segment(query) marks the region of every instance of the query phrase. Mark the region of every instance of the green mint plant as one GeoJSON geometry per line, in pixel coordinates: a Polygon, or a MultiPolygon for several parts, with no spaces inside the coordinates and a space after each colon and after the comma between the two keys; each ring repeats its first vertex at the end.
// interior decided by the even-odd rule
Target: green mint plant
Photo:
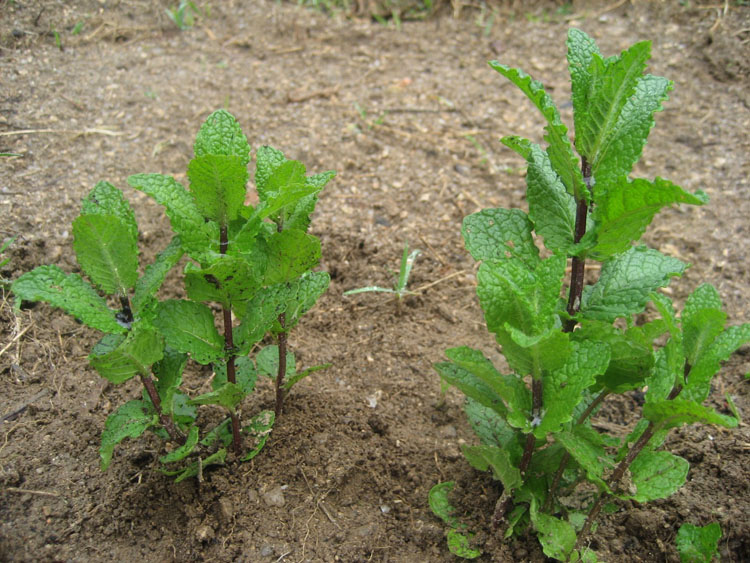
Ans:
{"type": "MultiPolygon", "coordinates": [[[[494,334],[511,371],[503,374],[479,351],[465,346],[446,350],[447,361],[434,365],[442,379],[467,395],[466,413],[481,445],[462,447],[465,457],[477,470],[490,470],[503,487],[492,521],[506,538],[532,527],[546,555],[563,561],[596,560],[584,544],[606,499],[613,497],[643,502],[672,495],[685,481],[689,462],[660,448],[670,428],[697,422],[736,427],[737,419],[704,406],[712,379],[728,356],[750,339],[750,324],[728,327],[717,290],[705,283],[690,294],[679,317],[668,297],[657,290],[683,274],[688,265],[637,242],[660,209],[675,204],[703,205],[708,199],[703,192],[690,193],[668,180],[629,177],[672,85],[668,79],[644,73],[651,42],[639,42],[617,56],[603,57],[592,38],[579,30],[570,29],[567,42],[575,128],[574,143],[545,87],[523,72],[494,61],[489,65],[522,90],[546,119],[544,147],[518,137],[505,137],[501,141],[526,159],[528,212],[517,209],[486,209],[465,218],[462,231],[468,251],[479,262],[477,292],[488,329],[494,334]],[[624,440],[595,429],[590,419],[608,396],[647,388],[640,421],[624,440]],[[596,282],[587,284],[586,266],[592,261],[601,265],[596,282]],[[651,302],[659,317],[642,324],[636,322],[651,302]],[[573,494],[583,501],[584,509],[568,502],[573,494]]],[[[430,492],[435,504],[445,506],[434,497],[446,494],[445,483],[430,492]]],[[[450,523],[455,547],[455,535],[466,533],[450,523]]]]}
{"type": "Polygon", "coordinates": [[[182,0],[177,7],[165,9],[165,13],[174,24],[182,31],[188,30],[194,26],[196,18],[196,16],[201,16],[202,12],[193,1],[187,0],[182,0]]]}
{"type": "Polygon", "coordinates": [[[399,273],[393,288],[388,288],[377,286],[369,286],[346,291],[342,295],[350,295],[368,292],[390,293],[395,295],[399,309],[400,310],[402,299],[408,295],[416,295],[416,293],[407,289],[409,280],[413,266],[417,257],[422,252],[417,249],[409,253],[408,241],[405,244],[401,259],[399,273]]]}
{"type": "MultiPolygon", "coordinates": [[[[0,268],[6,265],[11,261],[9,257],[2,259],[2,255],[10,246],[15,241],[16,237],[14,236],[9,239],[3,243],[0,247],[0,268]]],[[[10,282],[0,277],[0,287],[4,287],[9,286],[10,282]]]]}
{"type": "Polygon", "coordinates": [[[100,448],[102,470],[109,465],[115,445],[126,438],[136,438],[149,429],[172,443],[172,450],[159,459],[165,465],[180,463],[179,468],[163,470],[179,480],[201,473],[204,466],[225,461],[229,445],[235,457],[245,461],[257,455],[265,443],[275,420],[281,413],[285,393],[297,382],[323,365],[296,373],[293,353],[286,350],[286,335],[329,286],[328,273],[312,271],[320,259],[320,241],[307,233],[318,195],[335,172],[306,176],[305,166],[270,147],[261,147],[256,154],[255,181],[259,202],[255,207],[245,204],[250,147],[235,118],[223,109],[210,115],[198,132],[188,170],[189,190],[171,177],[159,174],[138,174],[128,178],[128,183],[163,205],[174,232],[172,240],[139,277],[137,242],[138,231],[133,210],[120,191],[107,182],[100,182],[82,202],[81,215],[73,222],[74,248],[79,265],[92,284],[77,274],[66,274],[56,266],[42,266],[20,277],[11,285],[18,301],[45,301],[68,312],[87,325],[105,333],[88,358],[101,376],[118,385],[138,375],[145,388],[144,398],[125,403],[107,418],[100,448]],[[267,373],[270,365],[276,372],[276,411],[261,411],[243,428],[240,422],[242,400],[254,390],[258,374],[267,373]],[[213,367],[212,391],[192,398],[181,389],[183,372],[189,360],[213,367]],[[183,272],[186,299],[158,299],[158,292],[167,274],[184,256],[188,257],[183,272]],[[197,425],[197,408],[202,405],[214,405],[228,412],[228,418],[203,435],[197,425]],[[255,359],[248,355],[267,334],[274,336],[280,345],[260,350],[255,359]],[[243,448],[246,435],[253,439],[253,446],[246,452],[243,448]],[[217,327],[214,310],[220,310],[221,332],[217,327]],[[276,353],[275,365],[269,356],[276,353]]]}
{"type": "Polygon", "coordinates": [[[714,522],[702,527],[686,523],[681,525],[677,533],[675,540],[681,563],[709,563],[715,558],[720,559],[717,546],[722,534],[721,528],[718,522],[714,522]]]}

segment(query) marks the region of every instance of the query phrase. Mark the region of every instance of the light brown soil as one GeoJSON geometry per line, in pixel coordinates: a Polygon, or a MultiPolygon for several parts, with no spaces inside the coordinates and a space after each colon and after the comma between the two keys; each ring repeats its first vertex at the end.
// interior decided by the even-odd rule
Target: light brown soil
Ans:
{"type": "MultiPolygon", "coordinates": [[[[721,6],[616,2],[614,10],[596,2],[590,16],[566,18],[545,1],[528,8],[492,4],[497,12],[467,4],[456,19],[447,2],[428,20],[386,27],[368,19],[329,15],[277,2],[214,0],[209,17],[182,33],[164,15],[165,1],[0,1],[0,151],[22,155],[0,159],[0,241],[19,235],[0,274],[10,280],[38,265],[50,263],[75,271],[70,232],[80,199],[100,179],[121,186],[137,211],[145,260],[164,247],[169,226],[159,207],[126,185],[128,174],[161,171],[183,180],[195,132],[209,112],[224,106],[237,116],[253,147],[271,143],[316,171],[335,169],[340,173],[323,193],[313,225],[324,246],[322,267],[332,274],[331,288],[290,339],[303,364],[331,362],[334,367],[299,384],[265,451],[250,464],[213,469],[202,483],[190,479],[177,485],[156,471],[160,442],[147,438],[121,444],[106,474],[98,469],[98,440],[105,418],[119,404],[140,394],[136,382],[110,387],[87,365],[86,356],[97,335],[44,304],[15,314],[5,293],[0,303],[0,415],[21,411],[0,424],[0,559],[12,561],[452,561],[445,544],[443,526],[426,505],[430,486],[454,478],[465,497],[456,500],[485,550],[483,561],[543,561],[533,537],[500,544],[487,522],[499,490],[497,483],[467,466],[459,445],[474,440],[454,390],[442,401],[438,377],[431,367],[448,347],[466,343],[499,358],[474,296],[474,264],[461,245],[460,220],[484,206],[524,207],[523,162],[497,141],[504,134],[519,134],[541,142],[541,119],[520,93],[485,64],[492,58],[522,68],[547,84],[560,105],[569,99],[564,45],[566,28],[573,24],[593,35],[610,55],[641,39],[653,39],[652,72],[675,80],[675,88],[651,138],[637,175],[660,175],[711,195],[709,206],[665,211],[646,234],[647,243],[694,265],[671,289],[678,302],[703,280],[719,287],[732,323],[749,322],[747,249],[750,208],[750,8],[729,1],[721,6]],[[347,288],[389,284],[405,241],[421,250],[410,285],[423,293],[407,300],[400,316],[394,303],[379,295],[341,296],[347,288]]],[[[687,485],[672,498],[643,506],[627,503],[603,520],[593,545],[604,561],[678,561],[673,539],[680,524],[720,522],[722,561],[750,561],[749,430],[744,423],[734,431],[694,426],[675,431],[667,444],[692,463],[687,485]]],[[[730,361],[714,385],[713,405],[726,410],[725,392],[749,415],[747,347],[730,361]]],[[[634,398],[625,398],[604,409],[599,422],[624,430],[638,411],[634,398]]],[[[242,407],[248,414],[273,405],[273,391],[267,381],[242,407]]],[[[196,393],[207,383],[199,372],[192,373],[196,393]]]]}

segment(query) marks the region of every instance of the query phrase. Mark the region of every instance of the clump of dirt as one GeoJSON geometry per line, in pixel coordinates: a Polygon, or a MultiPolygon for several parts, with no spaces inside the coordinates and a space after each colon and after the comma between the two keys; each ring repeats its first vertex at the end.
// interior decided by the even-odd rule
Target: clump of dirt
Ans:
{"type": "MultiPolygon", "coordinates": [[[[137,211],[144,262],[168,243],[168,225],[160,207],[127,186],[128,174],[159,171],[183,180],[196,128],[211,111],[225,106],[238,118],[253,147],[272,143],[316,172],[332,168],[340,172],[321,197],[313,227],[323,246],[322,267],[332,274],[331,289],[295,331],[290,342],[304,365],[331,362],[333,367],[298,384],[265,451],[251,463],[211,469],[203,479],[175,483],[155,471],[160,442],[148,439],[123,442],[106,474],[98,469],[98,440],[105,418],[118,404],[141,394],[135,381],[114,388],[98,378],[85,359],[97,335],[43,303],[16,313],[7,294],[0,295],[0,495],[0,559],[15,560],[405,561],[450,561],[442,524],[427,507],[427,492],[437,481],[456,480],[455,503],[485,552],[480,561],[543,561],[534,537],[500,542],[489,521],[499,490],[496,482],[470,468],[461,455],[460,444],[475,442],[454,390],[443,396],[433,367],[445,348],[467,343],[499,359],[475,299],[474,264],[463,248],[459,227],[464,216],[487,206],[524,207],[523,162],[498,142],[500,135],[517,134],[541,141],[541,120],[527,101],[485,65],[490,58],[525,69],[546,84],[561,106],[569,96],[564,41],[570,24],[593,34],[605,54],[618,52],[638,40],[653,39],[652,72],[675,80],[675,87],[639,164],[638,176],[666,176],[690,190],[704,189],[713,199],[706,207],[670,210],[658,218],[647,234],[648,244],[694,264],[683,279],[671,284],[678,303],[703,280],[718,286],[733,324],[750,321],[746,248],[750,210],[748,8],[727,3],[726,9],[697,4],[617,2],[560,10],[557,3],[536,2],[526,13],[521,3],[464,4],[457,19],[446,5],[424,21],[383,24],[339,12],[331,15],[276,2],[215,1],[191,29],[179,31],[164,13],[170,2],[2,2],[0,46],[0,151],[21,155],[0,158],[0,238],[18,235],[0,275],[10,280],[40,264],[53,263],[76,272],[69,228],[82,196],[102,178],[122,188],[137,211]],[[400,313],[386,295],[341,296],[345,290],[368,285],[389,285],[405,241],[421,251],[410,284],[420,295],[407,298],[400,313]]],[[[747,452],[748,430],[744,424],[734,431],[689,426],[672,433],[667,446],[692,463],[687,485],[672,498],[642,506],[627,502],[603,519],[591,545],[607,561],[678,561],[673,538],[682,522],[722,524],[720,551],[724,561],[750,560],[747,452]]],[[[726,365],[710,399],[722,409],[728,392],[742,413],[749,412],[746,349],[726,365]]],[[[633,422],[633,405],[611,403],[597,421],[623,433],[633,422]]],[[[246,414],[274,404],[270,383],[243,404],[246,414]]],[[[177,277],[164,290],[177,292],[177,277]]]]}

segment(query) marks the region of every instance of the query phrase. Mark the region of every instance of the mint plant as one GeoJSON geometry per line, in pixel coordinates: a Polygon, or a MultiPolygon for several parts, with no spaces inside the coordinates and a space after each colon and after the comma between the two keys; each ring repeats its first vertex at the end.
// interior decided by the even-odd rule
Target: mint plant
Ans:
{"type": "Polygon", "coordinates": [[[198,132],[188,170],[189,190],[171,177],[159,174],[136,174],[127,182],[163,205],[174,232],[171,241],[139,275],[137,242],[138,230],[133,210],[118,188],[100,181],[82,202],[80,216],[73,221],[74,247],[78,263],[91,282],[76,274],[65,274],[57,265],[41,266],[19,277],[11,286],[18,301],[45,301],[104,333],[88,358],[100,375],[117,385],[137,376],[144,386],[144,397],[121,405],[106,421],[100,450],[102,470],[108,467],[116,444],[150,430],[171,443],[172,450],[160,458],[166,473],[181,479],[200,474],[204,466],[225,461],[229,444],[235,457],[246,461],[257,455],[265,443],[275,420],[281,415],[285,393],[297,382],[323,365],[296,373],[294,355],[286,349],[287,334],[329,286],[328,273],[312,271],[320,259],[320,241],[307,232],[318,195],[335,172],[306,176],[305,166],[270,147],[261,147],[256,154],[255,184],[260,204],[254,207],[245,204],[250,147],[235,118],[223,109],[210,115],[198,132]],[[276,383],[276,410],[259,412],[243,428],[240,422],[242,400],[255,389],[258,374],[268,374],[271,369],[276,383]],[[192,398],[181,389],[182,379],[188,360],[213,367],[212,391],[192,398]],[[186,256],[183,276],[186,298],[161,300],[157,294],[168,273],[186,256]],[[197,406],[214,405],[227,412],[228,418],[203,434],[197,424],[197,406]],[[263,348],[252,359],[249,355],[268,334],[277,339],[278,346],[263,348]],[[244,450],[247,435],[254,440],[249,450],[244,450]],[[220,311],[220,331],[213,311],[220,311]]]}
{"type": "Polygon", "coordinates": [[[715,558],[720,559],[717,546],[722,534],[721,528],[718,522],[714,522],[702,527],[686,523],[680,526],[675,539],[681,563],[709,563],[715,558]]]}
{"type": "MultiPolygon", "coordinates": [[[[17,238],[14,236],[9,239],[3,243],[0,247],[0,267],[7,265],[10,261],[10,257],[3,258],[2,256],[5,252],[15,240],[17,238]]],[[[0,287],[4,288],[9,285],[10,282],[4,279],[0,275],[0,287]]]]}
{"type": "MultiPolygon", "coordinates": [[[[494,61],[489,65],[519,88],[545,117],[545,148],[520,137],[505,137],[501,141],[527,160],[527,209],[486,209],[465,218],[462,231],[468,252],[479,262],[477,292],[488,330],[493,333],[511,370],[503,374],[479,351],[465,346],[446,350],[447,361],[434,365],[442,379],[467,395],[466,413],[481,445],[462,447],[469,464],[482,471],[490,469],[503,486],[492,521],[506,538],[530,528],[537,534],[545,555],[564,561],[597,559],[584,545],[605,501],[612,497],[643,502],[669,496],[684,484],[689,462],[661,448],[669,429],[696,422],[735,427],[738,419],[703,405],[722,362],[750,338],[750,324],[728,327],[717,290],[705,283],[690,294],[679,317],[669,297],[657,291],[684,272],[688,265],[637,242],[660,209],[675,204],[704,205],[708,198],[703,192],[690,193],[668,180],[629,177],[673,83],[664,78],[643,73],[650,55],[650,42],[639,42],[617,56],[603,57],[592,38],[571,28],[567,41],[576,137],[573,143],[554,103],[541,84],[523,72],[494,61]],[[593,427],[591,417],[608,397],[646,388],[642,417],[631,433],[621,439],[593,427]],[[597,280],[589,283],[597,269],[586,270],[591,261],[601,265],[597,280]],[[645,311],[651,320],[638,324],[645,311]]],[[[436,506],[447,489],[443,482],[430,492],[436,506]]],[[[452,545],[466,547],[454,537],[465,532],[451,524],[452,545]]]]}

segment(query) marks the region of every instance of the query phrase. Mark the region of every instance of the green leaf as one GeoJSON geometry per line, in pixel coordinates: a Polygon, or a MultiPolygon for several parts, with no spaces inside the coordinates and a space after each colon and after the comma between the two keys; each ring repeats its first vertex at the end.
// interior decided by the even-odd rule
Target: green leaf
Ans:
{"type": "Polygon", "coordinates": [[[138,327],[130,331],[124,339],[121,335],[107,335],[93,349],[88,360],[101,376],[115,384],[121,383],[138,374],[146,376],[150,374],[152,365],[163,358],[164,344],[156,331],[150,328],[138,327]]]}
{"type": "Polygon", "coordinates": [[[74,247],[77,259],[82,268],[95,284],[108,294],[118,293],[123,295],[134,286],[138,276],[137,270],[138,266],[137,235],[134,236],[126,223],[115,216],[95,214],[91,215],[81,215],[73,221],[74,247]]]}
{"type": "Polygon", "coordinates": [[[256,165],[255,180],[256,188],[259,194],[266,192],[267,184],[274,170],[287,160],[282,152],[269,146],[262,146],[257,150],[256,157],[256,165]]]}
{"type": "Polygon", "coordinates": [[[320,240],[299,230],[285,230],[273,234],[268,240],[268,261],[264,281],[264,285],[271,285],[293,280],[316,265],[320,261],[321,251],[320,240]]]}
{"type": "Polygon", "coordinates": [[[516,440],[518,433],[508,425],[504,418],[491,409],[486,407],[477,401],[467,397],[464,407],[469,422],[483,445],[506,449],[515,465],[520,459],[522,451],[516,440]]]}
{"type": "Polygon", "coordinates": [[[581,131],[589,116],[589,98],[591,94],[593,77],[590,68],[594,55],[599,55],[600,51],[594,40],[584,32],[574,28],[568,29],[567,46],[567,57],[571,81],[575,131],[581,131]]]}
{"type": "Polygon", "coordinates": [[[185,268],[185,287],[189,298],[194,301],[203,302],[219,302],[226,310],[253,297],[254,293],[261,287],[262,281],[260,276],[245,259],[235,256],[221,255],[207,267],[202,269],[189,262],[185,268]]]}
{"type": "Polygon", "coordinates": [[[687,266],[678,259],[666,256],[655,250],[641,246],[637,246],[620,255],[615,256],[604,263],[597,283],[584,289],[581,311],[584,318],[595,319],[612,322],[618,317],[625,317],[643,311],[654,289],[667,286],[672,276],[681,276],[687,266]]]}
{"type": "Polygon", "coordinates": [[[568,360],[572,351],[572,348],[568,333],[564,333],[555,326],[545,333],[531,337],[518,330],[506,324],[506,332],[497,332],[497,341],[502,347],[503,354],[513,370],[521,376],[531,375],[535,378],[541,378],[545,372],[560,369],[568,360]]]}
{"type": "Polygon", "coordinates": [[[229,416],[206,434],[204,438],[200,441],[201,445],[208,447],[212,445],[218,438],[226,446],[232,443],[233,437],[231,427],[231,419],[229,416]]]}
{"type": "Polygon", "coordinates": [[[474,535],[460,532],[454,529],[450,529],[446,532],[446,536],[449,550],[452,554],[465,559],[474,559],[481,556],[482,552],[479,550],[471,547],[471,541],[474,535]]]}
{"type": "Polygon", "coordinates": [[[714,522],[702,527],[686,523],[681,525],[677,533],[675,540],[681,563],[711,563],[714,557],[719,558],[718,549],[718,542],[722,536],[721,528],[719,522],[714,522]]]}
{"type": "MultiPolygon", "coordinates": [[[[276,345],[269,345],[261,349],[257,354],[255,359],[258,373],[271,378],[276,378],[279,370],[279,347],[276,345]]],[[[286,355],[286,369],[285,378],[292,376],[296,373],[296,360],[292,351],[287,350],[286,355]]]]}
{"type": "Polygon", "coordinates": [[[683,343],[685,358],[690,365],[694,365],[710,347],[718,335],[723,332],[727,316],[722,310],[722,303],[717,290],[711,284],[702,284],[689,296],[683,309],[682,318],[683,343]]]}
{"type": "Polygon", "coordinates": [[[183,252],[179,236],[174,236],[168,246],[157,255],[153,263],[149,264],[146,268],[144,274],[140,277],[136,283],[133,298],[131,303],[135,312],[141,312],[162,285],[168,273],[181,258],[183,256],[183,252]]]}
{"type": "Polygon", "coordinates": [[[567,261],[565,255],[556,255],[541,261],[533,272],[517,258],[510,258],[499,261],[485,261],[481,264],[477,276],[478,285],[477,292],[484,314],[488,329],[493,333],[504,332],[507,324],[530,335],[544,333],[557,323],[557,308],[567,261]]]}
{"type": "Polygon", "coordinates": [[[579,106],[576,124],[576,148],[581,155],[587,158],[595,175],[603,155],[612,139],[612,133],[627,101],[635,92],[636,86],[646,67],[646,63],[650,56],[650,41],[636,43],[618,57],[606,59],[592,51],[591,61],[587,70],[590,75],[589,92],[586,98],[586,113],[579,106]]]}
{"type": "MultiPolygon", "coordinates": [[[[258,373],[251,358],[247,356],[235,357],[235,377],[236,383],[247,396],[254,391],[258,373]]],[[[224,385],[227,381],[227,367],[225,361],[221,361],[214,364],[214,377],[211,383],[213,389],[216,390],[224,385]]]]}
{"type": "Polygon", "coordinates": [[[491,361],[484,356],[480,351],[466,347],[459,347],[446,350],[445,355],[457,366],[469,372],[492,390],[494,394],[501,398],[507,410],[524,418],[531,409],[531,398],[530,393],[524,381],[517,374],[503,375],[497,371],[491,361]]]}
{"type": "Polygon", "coordinates": [[[245,199],[245,187],[249,177],[245,163],[237,156],[207,154],[190,161],[187,174],[190,181],[190,189],[195,199],[196,206],[203,216],[216,222],[221,226],[225,226],[231,221],[236,219],[245,199]]]}
{"type": "Polygon", "coordinates": [[[221,448],[213,454],[182,469],[174,470],[170,470],[160,469],[159,471],[164,474],[170,476],[176,476],[175,483],[178,483],[190,477],[198,476],[202,471],[202,470],[211,465],[223,465],[226,459],[227,451],[225,448],[221,448]]]}
{"type": "MultiPolygon", "coordinates": [[[[469,371],[450,362],[434,363],[434,367],[442,379],[447,383],[454,386],[467,396],[498,413],[501,416],[506,417],[508,412],[506,407],[501,397],[496,394],[492,389],[469,371]]],[[[525,424],[525,420],[521,420],[521,425],[525,424]]],[[[523,415],[522,419],[527,418],[523,415]]]]}
{"type": "Polygon", "coordinates": [[[129,177],[128,182],[131,186],[149,195],[158,203],[164,206],[174,232],[179,235],[184,249],[192,257],[201,263],[211,256],[219,255],[219,225],[214,222],[206,222],[200,212],[191,193],[187,190],[172,177],[158,174],[138,174],[129,177]]]}
{"type": "Polygon", "coordinates": [[[44,265],[24,274],[15,280],[11,285],[11,289],[18,299],[17,306],[23,301],[44,301],[63,310],[88,326],[107,333],[122,333],[127,330],[118,323],[115,317],[115,312],[109,309],[106,303],[86,281],[76,274],[66,274],[58,267],[54,265],[44,265]]]}
{"type": "Polygon", "coordinates": [[[661,429],[667,429],[697,422],[708,424],[713,424],[730,428],[736,427],[738,423],[736,418],[721,414],[710,408],[697,403],[692,400],[685,400],[681,395],[678,399],[648,402],[643,406],[643,416],[661,429]]]}
{"type": "Polygon", "coordinates": [[[495,479],[501,481],[506,491],[511,491],[522,485],[523,481],[521,474],[516,464],[510,459],[510,453],[506,450],[491,446],[470,446],[464,445],[461,450],[469,463],[476,469],[480,471],[485,471],[491,468],[495,479]]]}
{"type": "Polygon", "coordinates": [[[681,397],[688,398],[701,403],[707,397],[710,390],[710,383],[712,378],[721,369],[721,363],[725,361],[740,347],[750,342],[750,322],[742,325],[727,327],[722,333],[717,336],[709,348],[702,354],[697,362],[690,370],[685,387],[681,393],[681,397]]]}
{"type": "Polygon", "coordinates": [[[548,154],[541,149],[540,145],[532,144],[528,160],[527,183],[527,199],[529,207],[529,217],[534,224],[534,231],[543,237],[545,246],[554,252],[568,253],[574,245],[576,210],[576,202],[572,195],[568,192],[553,168],[548,154]]]}
{"type": "Polygon", "coordinates": [[[664,207],[676,204],[702,205],[708,201],[703,191],[692,194],[669,181],[657,177],[653,182],[643,179],[629,180],[623,175],[615,182],[598,199],[594,214],[596,225],[596,246],[588,253],[597,260],[603,260],[610,256],[625,251],[631,246],[631,242],[639,240],[655,215],[664,207]]]}
{"type": "Polygon", "coordinates": [[[475,260],[496,260],[513,256],[523,261],[529,269],[534,269],[539,261],[539,250],[533,240],[532,233],[533,225],[527,215],[519,209],[486,209],[465,217],[463,221],[462,233],[467,249],[475,260]]]}
{"type": "Polygon", "coordinates": [[[296,384],[303,379],[316,372],[327,369],[334,364],[329,363],[323,364],[309,367],[300,372],[293,374],[289,374],[285,380],[284,379],[283,387],[287,392],[296,384]]]}
{"type": "Polygon", "coordinates": [[[318,194],[331,179],[336,175],[335,171],[327,171],[322,173],[313,175],[306,178],[305,185],[314,188],[314,194],[299,199],[294,205],[287,206],[285,213],[284,227],[287,229],[297,229],[307,232],[310,222],[310,216],[314,210],[318,200],[318,194]]]}
{"type": "Polygon", "coordinates": [[[121,191],[109,182],[101,181],[93,188],[81,202],[81,215],[97,215],[114,216],[121,220],[126,226],[132,239],[137,241],[138,233],[138,229],[133,209],[124,197],[121,191]]]}
{"type": "Polygon", "coordinates": [[[262,449],[265,445],[270,434],[275,420],[275,415],[273,411],[265,410],[253,417],[249,425],[245,426],[242,430],[249,435],[255,440],[256,444],[248,453],[240,459],[244,462],[253,459],[262,449]]]}
{"type": "Polygon", "coordinates": [[[245,305],[245,311],[241,318],[241,322],[234,332],[234,342],[240,354],[247,354],[254,345],[261,340],[277,321],[278,316],[285,312],[288,298],[287,285],[282,285],[263,288],[245,305]]]}
{"type": "Polygon", "coordinates": [[[270,203],[276,198],[280,197],[286,192],[296,192],[300,189],[304,189],[306,182],[306,170],[304,165],[300,161],[286,160],[274,168],[264,184],[263,188],[258,190],[259,197],[260,201],[270,203]]]}
{"type": "Polygon", "coordinates": [[[545,140],[550,144],[547,151],[554,170],[565,186],[567,191],[575,197],[576,201],[583,199],[588,201],[590,196],[584,184],[577,158],[573,150],[567,134],[567,128],[561,121],[559,112],[551,98],[545,91],[543,85],[522,71],[501,64],[496,61],[490,61],[490,66],[520,88],[541,112],[547,121],[545,140]]]}
{"type": "Polygon", "coordinates": [[[530,515],[533,526],[536,531],[543,550],[544,554],[555,559],[562,561],[567,561],[575,546],[576,542],[576,536],[575,531],[570,523],[547,514],[538,511],[537,506],[537,502],[535,500],[531,502],[530,511],[530,515]]]}
{"type": "Polygon", "coordinates": [[[228,382],[211,392],[203,394],[189,401],[189,404],[196,405],[204,405],[213,404],[221,406],[233,413],[236,406],[243,400],[246,395],[242,388],[238,385],[230,382],[228,382]]]}
{"type": "Polygon", "coordinates": [[[135,438],[141,436],[146,429],[155,425],[158,417],[153,411],[151,406],[148,402],[140,400],[132,400],[122,405],[107,418],[101,437],[100,456],[101,460],[100,465],[102,471],[106,471],[110,463],[115,446],[126,438],[135,438]]]}
{"type": "MultiPolygon", "coordinates": [[[[283,331],[287,332],[293,328],[307,311],[312,308],[328,287],[330,283],[330,275],[326,272],[305,272],[297,279],[275,287],[286,295],[284,311],[286,315],[285,324],[283,331]],[[285,286],[284,290],[280,289],[285,286]]],[[[277,322],[272,332],[283,332],[280,326],[277,322]]]]}
{"type": "Polygon", "coordinates": [[[212,362],[224,356],[224,343],[215,326],[213,312],[203,304],[182,300],[168,300],[158,304],[154,324],[164,337],[167,344],[176,350],[185,353],[189,353],[195,361],[204,365],[212,362]]]}
{"type": "Polygon", "coordinates": [[[163,358],[152,366],[152,371],[156,378],[155,385],[160,397],[162,410],[164,414],[172,414],[177,406],[179,387],[182,381],[182,374],[187,363],[187,355],[166,346],[163,353],[163,358]]]}
{"type": "Polygon", "coordinates": [[[239,157],[243,166],[248,167],[250,147],[245,136],[242,131],[240,125],[232,114],[222,109],[212,113],[202,125],[196,137],[194,148],[195,156],[200,158],[205,155],[223,155],[239,157]]]}
{"type": "Polygon", "coordinates": [[[189,429],[187,438],[184,444],[167,454],[159,458],[159,461],[164,464],[170,463],[182,460],[190,454],[198,443],[199,433],[199,427],[193,424],[189,429]]]}
{"type": "Polygon", "coordinates": [[[534,431],[534,435],[538,438],[544,438],[547,433],[553,433],[559,431],[564,424],[572,420],[575,409],[584,397],[584,391],[592,385],[598,376],[604,373],[609,363],[610,355],[608,345],[591,339],[590,341],[572,342],[572,351],[564,365],[557,369],[548,371],[542,375],[543,387],[543,408],[544,414],[540,423],[534,431]]]}
{"type": "Polygon", "coordinates": [[[560,432],[554,435],[555,441],[559,442],[573,458],[585,471],[588,480],[597,485],[600,491],[610,491],[604,480],[605,472],[611,469],[614,463],[606,451],[603,439],[597,431],[588,426],[582,425],[574,425],[571,430],[560,432]]]}
{"type": "Polygon", "coordinates": [[[680,489],[685,482],[689,467],[689,463],[684,459],[665,451],[643,450],[630,466],[632,482],[636,489],[636,493],[632,495],[626,495],[622,497],[634,500],[641,503],[662,498],[667,498],[680,489]]]}

